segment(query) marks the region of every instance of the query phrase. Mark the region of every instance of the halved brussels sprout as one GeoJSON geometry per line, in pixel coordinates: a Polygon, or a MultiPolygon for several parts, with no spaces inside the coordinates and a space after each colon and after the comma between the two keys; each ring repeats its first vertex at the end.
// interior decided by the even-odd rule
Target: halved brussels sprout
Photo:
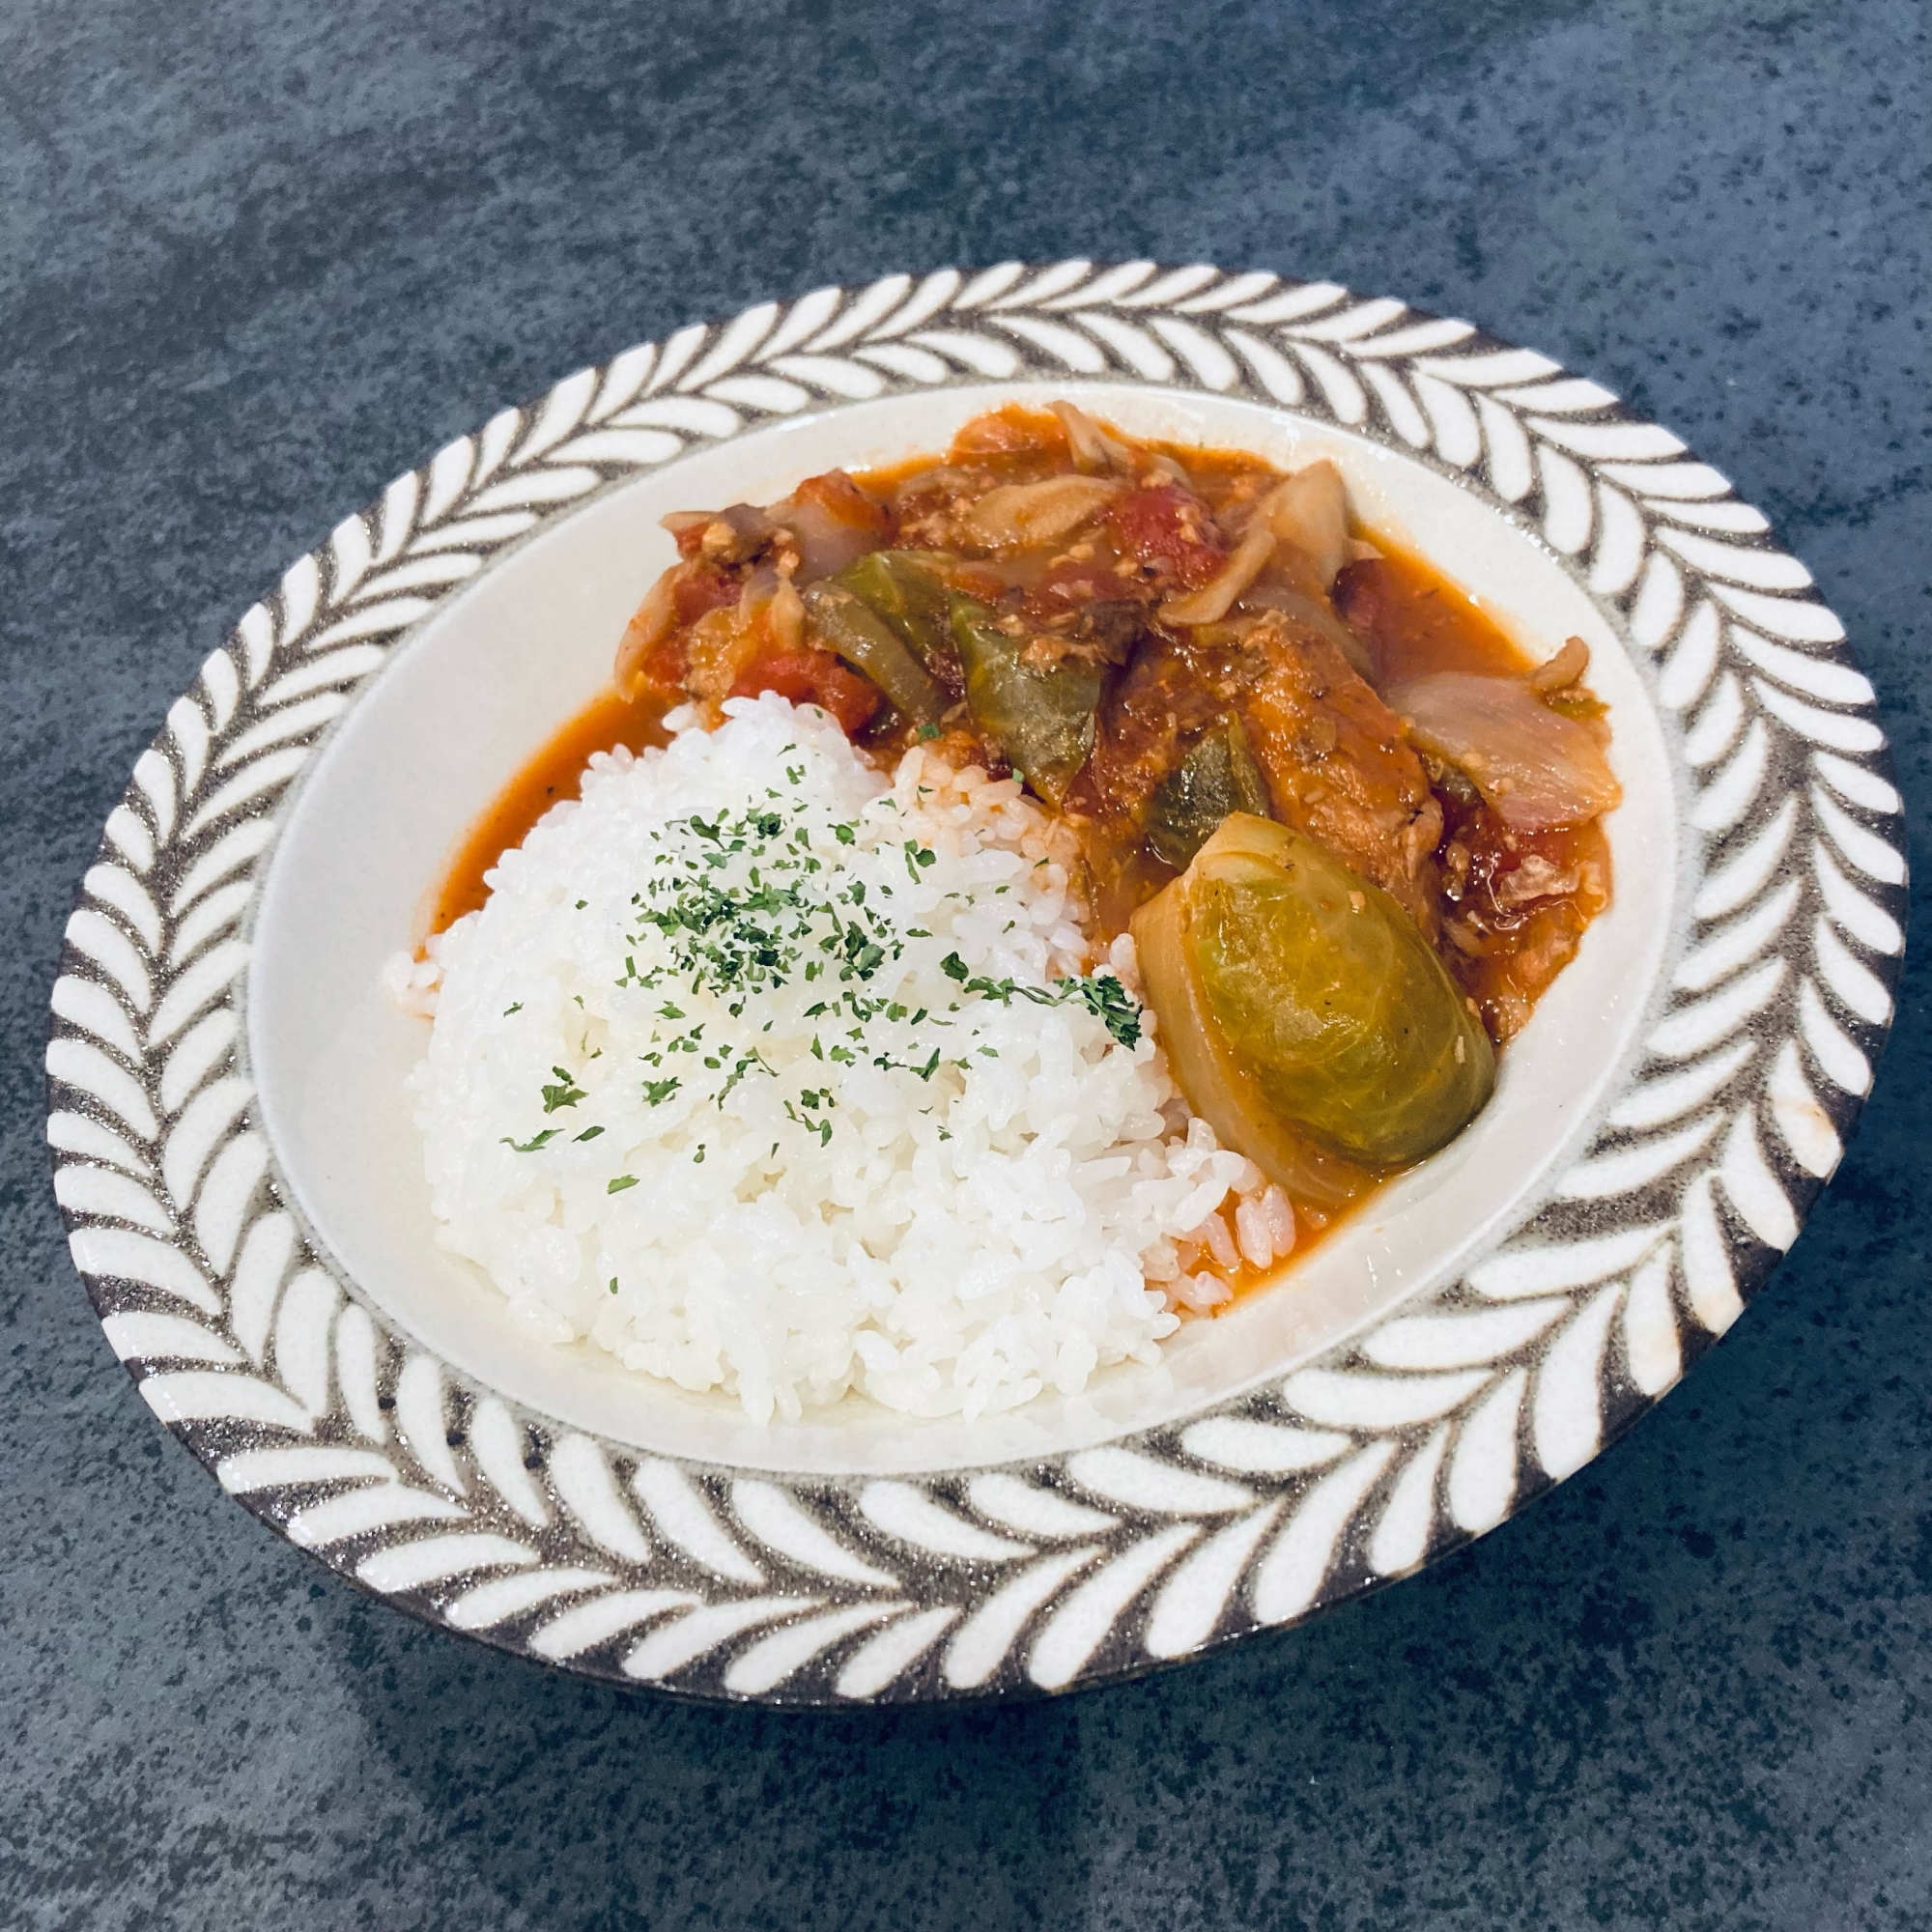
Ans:
{"type": "MultiPolygon", "coordinates": [[[[1415,925],[1396,902],[1303,834],[1239,812],[1228,818],[1182,876],[1135,916],[1133,928],[1150,995],[1177,1078],[1197,1113],[1288,1190],[1309,1199],[1307,1148],[1377,1168],[1410,1163],[1443,1147],[1480,1110],[1494,1087],[1494,1058],[1488,1037],[1415,925]]],[[[1332,1187],[1347,1177],[1317,1169],[1314,1178],[1332,1187]]]]}
{"type": "Polygon", "coordinates": [[[1157,787],[1150,803],[1147,835],[1149,846],[1160,860],[1178,869],[1185,867],[1230,813],[1243,812],[1262,817],[1270,815],[1267,781],[1255,759],[1238,720],[1228,717],[1195,743],[1177,769],[1157,787]]]}

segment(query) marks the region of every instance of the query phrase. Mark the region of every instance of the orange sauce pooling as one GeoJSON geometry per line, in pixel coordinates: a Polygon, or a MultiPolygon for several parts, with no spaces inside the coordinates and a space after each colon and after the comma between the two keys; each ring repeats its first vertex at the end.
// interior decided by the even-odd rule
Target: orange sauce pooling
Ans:
{"type": "Polygon", "coordinates": [[[661,696],[631,701],[609,690],[562,726],[512,778],[506,786],[467,831],[437,889],[428,932],[439,934],[463,917],[481,908],[490,895],[486,876],[505,851],[514,850],[554,804],[578,798],[582,775],[590,755],[621,746],[635,753],[669,742],[662,722],[667,705],[661,696]]]}
{"type": "Polygon", "coordinates": [[[1520,677],[1533,668],[1533,661],[1508,637],[1479,604],[1422,560],[1376,539],[1382,557],[1350,566],[1350,580],[1366,580],[1382,611],[1374,632],[1374,648],[1379,680],[1385,687],[1439,671],[1520,677]]]}

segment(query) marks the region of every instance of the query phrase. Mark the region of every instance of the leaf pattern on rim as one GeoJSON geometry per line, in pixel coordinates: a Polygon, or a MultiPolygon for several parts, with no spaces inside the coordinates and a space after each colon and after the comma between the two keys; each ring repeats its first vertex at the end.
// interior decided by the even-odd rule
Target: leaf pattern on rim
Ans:
{"type": "Polygon", "coordinates": [[[70,920],[46,1060],[55,1186],[78,1271],[143,1396],[238,1499],[324,1562],[424,1616],[554,1663],[702,1694],[822,1702],[1073,1687],[1306,1615],[1481,1533],[1597,1454],[1733,1322],[1840,1158],[1892,1011],[1907,879],[1899,813],[1870,686],[1845,654],[1843,628],[1728,481],[1597,385],[1455,320],[1270,274],[1077,261],[827,288],[628,351],[448,445],[292,566],[209,659],[136,765],[70,920]],[[1650,671],[1657,705],[1677,726],[1682,810],[1700,845],[1684,940],[1630,1076],[1601,1127],[1533,1217],[1457,1281],[1275,1383],[1168,1429],[1034,1465],[888,1480],[760,1477],[623,1451],[470,1387],[321,1266],[284,1208],[235,1051],[249,951],[241,931],[285,789],[402,636],[502,549],[623,478],[806,408],[952,384],[1083,377],[1230,393],[1360,431],[1474,490],[1561,558],[1650,671]]]}

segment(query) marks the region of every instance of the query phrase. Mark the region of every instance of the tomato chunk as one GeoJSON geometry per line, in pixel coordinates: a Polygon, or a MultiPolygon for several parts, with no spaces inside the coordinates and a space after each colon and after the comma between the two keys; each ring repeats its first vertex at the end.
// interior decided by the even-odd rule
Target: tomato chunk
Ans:
{"type": "Polygon", "coordinates": [[[755,658],[740,672],[730,691],[730,696],[749,696],[771,691],[795,703],[814,703],[829,713],[849,738],[874,718],[883,701],[881,694],[867,680],[842,667],[831,654],[808,648],[794,651],[774,651],[755,658]]]}
{"type": "Polygon", "coordinates": [[[1108,512],[1108,524],[1122,553],[1151,568],[1162,580],[1194,588],[1209,581],[1226,559],[1227,552],[1204,500],[1174,484],[1165,483],[1137,489],[1119,499],[1108,512]]]}
{"type": "Polygon", "coordinates": [[[740,594],[739,583],[728,574],[707,564],[690,565],[680,574],[673,592],[674,606],[678,622],[682,627],[694,624],[710,611],[734,603],[740,594]]]}
{"type": "Polygon", "coordinates": [[[851,476],[842,469],[834,469],[807,479],[797,488],[789,501],[792,506],[813,504],[826,513],[832,520],[866,531],[880,545],[890,541],[893,531],[893,518],[886,506],[860,488],[851,476]]]}
{"type": "Polygon", "coordinates": [[[1025,455],[1064,455],[1068,446],[1065,429],[1057,416],[1042,411],[1032,411],[1014,403],[969,420],[955,436],[949,454],[953,462],[1025,455]]]}

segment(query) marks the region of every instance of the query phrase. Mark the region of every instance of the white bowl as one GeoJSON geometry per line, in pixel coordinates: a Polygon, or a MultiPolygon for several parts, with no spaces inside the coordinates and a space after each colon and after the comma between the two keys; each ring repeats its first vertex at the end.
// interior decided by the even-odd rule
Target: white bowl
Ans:
{"type": "Polygon", "coordinates": [[[74,916],[49,1058],[58,1185],[82,1274],[144,1392],[233,1492],[325,1560],[419,1613],[554,1662],[705,1694],[801,1700],[924,1697],[1091,1682],[1301,1616],[1476,1535],[1589,1459],[1733,1320],[1837,1159],[1889,1015],[1904,872],[1872,696],[1804,573],[1717,475],[1600,390],[1459,324],[1270,277],[1070,265],[824,292],[585,370],[401,480],[247,615],[141,761],[74,916]],[[672,548],[656,522],[668,509],[781,497],[802,476],[936,451],[970,414],[1022,396],[1065,395],[1133,433],[1341,465],[1363,521],[1434,561],[1538,656],[1575,633],[1587,639],[1626,802],[1609,819],[1616,898],[1504,1058],[1496,1099],[1468,1130],[1266,1289],[1171,1339],[1160,1367],[1109,1370],[1088,1393],[975,1423],[911,1421],[855,1399],[801,1424],[752,1425],[735,1404],[640,1380],[587,1349],[534,1346],[493,1286],[436,1245],[404,1079],[424,1039],[378,987],[455,841],[515,768],[605,685],[615,638],[672,548]]]}

